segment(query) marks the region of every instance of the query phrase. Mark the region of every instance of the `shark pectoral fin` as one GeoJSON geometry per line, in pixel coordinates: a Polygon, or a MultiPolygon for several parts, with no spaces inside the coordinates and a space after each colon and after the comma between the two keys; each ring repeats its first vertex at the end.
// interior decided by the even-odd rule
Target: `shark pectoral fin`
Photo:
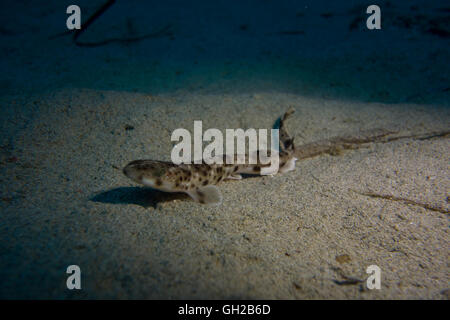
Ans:
{"type": "Polygon", "coordinates": [[[272,166],[268,167],[265,167],[261,168],[260,174],[263,175],[267,175],[272,176],[276,174],[279,170],[278,165],[277,167],[273,167],[272,166]]]}
{"type": "Polygon", "coordinates": [[[194,190],[188,191],[186,192],[191,198],[197,202],[204,204],[220,204],[222,201],[222,196],[219,190],[216,186],[212,185],[208,185],[208,186],[198,188],[194,190]]]}
{"type": "Polygon", "coordinates": [[[292,158],[288,160],[284,166],[279,169],[280,173],[283,173],[288,172],[294,170],[295,170],[295,163],[298,159],[294,157],[292,157],[292,158]]]}
{"type": "Polygon", "coordinates": [[[230,180],[241,180],[242,178],[243,177],[239,174],[233,174],[229,176],[225,179],[230,180]]]}

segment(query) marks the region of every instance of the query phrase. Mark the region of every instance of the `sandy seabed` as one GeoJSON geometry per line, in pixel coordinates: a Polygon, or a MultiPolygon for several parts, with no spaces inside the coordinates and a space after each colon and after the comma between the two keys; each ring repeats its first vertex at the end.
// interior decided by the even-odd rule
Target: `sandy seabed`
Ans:
{"type": "Polygon", "coordinates": [[[224,199],[219,207],[200,205],[183,196],[162,193],[136,186],[121,173],[121,169],[128,161],[144,158],[168,160],[172,146],[169,134],[178,127],[193,129],[193,120],[204,119],[204,128],[270,128],[275,120],[290,105],[297,111],[288,124],[290,132],[298,137],[297,145],[321,139],[357,132],[360,127],[393,129],[405,133],[433,131],[446,128],[449,117],[448,109],[426,110],[419,105],[406,107],[308,99],[290,94],[266,93],[247,95],[191,95],[153,96],[144,94],[87,90],[67,90],[33,102],[41,105],[40,114],[14,141],[14,151],[2,148],[2,294],[11,297],[168,298],[258,298],[265,299],[334,298],[446,298],[448,285],[449,139],[445,138],[422,140],[406,139],[385,143],[375,143],[357,150],[346,151],[336,156],[324,155],[298,162],[295,171],[271,177],[259,177],[220,183],[224,199]],[[80,293],[64,292],[65,279],[64,270],[70,263],[81,266],[84,286],[80,293]],[[369,291],[365,286],[366,268],[374,263],[382,269],[382,290],[369,291]],[[373,193],[412,200],[417,204],[370,197],[363,193],[373,193]],[[431,210],[419,204],[432,206],[442,210],[431,210]]]}

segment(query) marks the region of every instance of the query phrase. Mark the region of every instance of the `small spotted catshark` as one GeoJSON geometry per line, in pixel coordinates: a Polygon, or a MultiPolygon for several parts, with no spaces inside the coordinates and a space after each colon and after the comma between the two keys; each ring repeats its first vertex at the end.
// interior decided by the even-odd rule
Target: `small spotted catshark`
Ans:
{"type": "MultiPolygon", "coordinates": [[[[169,162],[154,160],[136,160],[129,163],[124,167],[123,172],[127,177],[138,183],[166,192],[183,192],[188,194],[191,198],[200,203],[205,204],[220,204],[222,201],[222,195],[215,185],[224,180],[233,179],[242,179],[241,174],[275,174],[266,170],[270,167],[270,163],[266,164],[262,164],[257,156],[257,164],[236,164],[237,155],[234,155],[235,158],[233,164],[227,163],[225,154],[222,164],[181,164],[177,165],[169,162]]],[[[295,162],[297,159],[294,155],[294,139],[289,136],[285,128],[285,120],[295,111],[291,108],[280,118],[279,127],[279,165],[278,172],[284,173],[295,169],[295,162]]],[[[247,155],[245,158],[247,162],[249,158],[247,155]]]]}

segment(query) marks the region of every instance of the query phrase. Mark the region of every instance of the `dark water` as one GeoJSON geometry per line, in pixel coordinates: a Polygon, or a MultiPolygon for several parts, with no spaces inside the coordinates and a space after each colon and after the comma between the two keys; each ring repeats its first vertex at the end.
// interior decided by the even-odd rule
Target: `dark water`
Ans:
{"type": "MultiPolygon", "coordinates": [[[[449,7],[441,1],[378,1],[381,11],[381,30],[367,30],[366,25],[368,2],[354,0],[343,3],[332,1],[274,1],[266,0],[237,2],[221,1],[122,1],[118,0],[95,20],[78,39],[79,43],[98,44],[94,47],[82,47],[74,45],[70,34],[59,37],[53,37],[65,31],[66,8],[70,1],[55,1],[32,6],[26,2],[2,1],[1,47],[3,54],[2,62],[1,92],[7,94],[25,91],[39,92],[66,87],[135,91],[154,93],[188,90],[192,92],[223,92],[276,91],[296,93],[303,95],[395,103],[408,102],[448,104],[449,86],[449,7]],[[138,39],[156,33],[153,37],[138,39]]],[[[79,1],[83,23],[106,1],[79,1]]]]}

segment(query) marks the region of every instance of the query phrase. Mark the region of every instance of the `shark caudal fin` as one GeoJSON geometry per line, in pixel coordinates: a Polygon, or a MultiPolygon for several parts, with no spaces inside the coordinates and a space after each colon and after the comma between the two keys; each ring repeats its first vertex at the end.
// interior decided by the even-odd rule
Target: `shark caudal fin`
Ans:
{"type": "Polygon", "coordinates": [[[286,129],[285,122],[295,111],[293,107],[290,107],[279,120],[279,126],[278,126],[280,134],[279,133],[280,147],[281,151],[283,151],[287,152],[291,151],[293,152],[295,148],[294,143],[294,137],[290,137],[286,129]]]}
{"type": "Polygon", "coordinates": [[[293,107],[290,107],[279,120],[275,125],[279,130],[280,153],[280,157],[282,158],[281,164],[279,170],[280,173],[284,173],[295,169],[295,163],[297,159],[295,156],[295,152],[294,137],[290,137],[286,129],[285,122],[295,111],[293,107]]]}

